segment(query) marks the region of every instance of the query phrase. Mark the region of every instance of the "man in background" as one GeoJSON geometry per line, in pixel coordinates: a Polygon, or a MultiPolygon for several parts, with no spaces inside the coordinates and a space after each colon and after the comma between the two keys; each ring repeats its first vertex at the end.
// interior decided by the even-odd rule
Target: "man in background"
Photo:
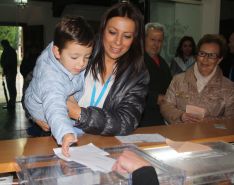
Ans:
{"type": "Polygon", "coordinates": [[[7,87],[9,94],[10,98],[8,102],[7,103],[7,108],[9,109],[13,109],[15,108],[16,96],[17,96],[16,85],[17,66],[17,56],[16,52],[10,45],[9,41],[7,40],[2,40],[1,43],[3,50],[1,57],[1,64],[3,71],[3,76],[7,77],[6,78],[7,87]]]}
{"type": "Polygon", "coordinates": [[[169,67],[163,58],[159,54],[163,44],[164,36],[164,28],[161,24],[157,23],[148,23],[145,27],[145,52],[144,59],[150,75],[149,91],[146,102],[146,105],[141,122],[139,126],[142,127],[144,126],[161,125],[165,124],[162,116],[160,113],[160,109],[159,105],[163,98],[170,83],[171,79],[171,75],[169,67]]]}

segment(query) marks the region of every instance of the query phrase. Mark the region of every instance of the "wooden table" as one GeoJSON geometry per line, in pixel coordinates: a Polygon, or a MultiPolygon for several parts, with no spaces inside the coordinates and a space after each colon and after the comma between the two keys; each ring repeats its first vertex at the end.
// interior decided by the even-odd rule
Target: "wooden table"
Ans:
{"type": "Polygon", "coordinates": [[[177,141],[183,141],[204,142],[210,142],[219,141],[230,142],[234,142],[234,119],[229,119],[231,120],[215,120],[207,122],[195,123],[189,124],[185,123],[175,124],[165,126],[147,127],[137,129],[134,133],[158,133],[169,139],[177,141]],[[219,129],[215,127],[216,124],[220,124],[224,125],[227,129],[219,129]]]}
{"type": "MultiPolygon", "coordinates": [[[[170,139],[178,141],[185,141],[204,142],[217,141],[234,142],[234,120],[228,120],[224,121],[215,121],[203,123],[191,124],[177,124],[166,126],[157,126],[149,127],[139,128],[133,133],[158,133],[170,139]],[[214,124],[223,124],[228,129],[218,129],[214,127],[214,124]]],[[[4,140],[0,141],[0,173],[10,172],[14,172],[18,170],[18,167],[14,159],[19,156],[44,155],[53,154],[52,148],[58,147],[55,141],[52,137],[39,137],[37,138],[24,138],[12,140],[4,140]]],[[[81,145],[92,143],[99,147],[110,147],[122,144],[114,137],[108,137],[96,135],[85,134],[79,139],[78,144],[81,145]]],[[[142,148],[152,147],[156,147],[162,145],[162,143],[143,143],[138,146],[142,148]]]]}

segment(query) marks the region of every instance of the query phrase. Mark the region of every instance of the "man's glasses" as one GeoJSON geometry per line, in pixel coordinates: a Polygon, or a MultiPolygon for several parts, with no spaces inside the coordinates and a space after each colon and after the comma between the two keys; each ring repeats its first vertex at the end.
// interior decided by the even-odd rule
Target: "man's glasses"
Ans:
{"type": "Polygon", "coordinates": [[[199,51],[198,54],[199,57],[206,57],[207,55],[208,59],[215,59],[219,58],[219,55],[216,53],[208,53],[203,51],[199,51]]]}

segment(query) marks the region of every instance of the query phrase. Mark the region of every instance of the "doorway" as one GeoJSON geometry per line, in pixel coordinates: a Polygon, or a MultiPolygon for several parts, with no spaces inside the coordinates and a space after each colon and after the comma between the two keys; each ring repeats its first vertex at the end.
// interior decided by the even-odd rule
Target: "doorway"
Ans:
{"type": "MultiPolygon", "coordinates": [[[[16,83],[17,93],[17,102],[20,102],[23,94],[23,77],[20,73],[20,66],[23,59],[28,53],[30,51],[33,49],[35,52],[39,53],[43,50],[44,46],[44,32],[43,25],[31,25],[21,24],[20,26],[16,25],[2,24],[0,22],[0,41],[3,39],[7,39],[10,43],[12,47],[16,50],[17,54],[18,62],[18,66],[16,83]]],[[[6,102],[6,100],[2,83],[2,70],[0,66],[1,83],[0,88],[0,103],[2,103],[6,102]]],[[[1,57],[2,48],[0,45],[0,55],[1,57]]],[[[28,62],[30,61],[26,61],[26,63],[28,62]]],[[[30,63],[29,66],[31,65],[30,63]]]]}
{"type": "MultiPolygon", "coordinates": [[[[25,24],[3,23],[0,22],[0,41],[3,39],[8,39],[12,47],[17,51],[18,63],[18,69],[16,82],[17,92],[17,102],[14,111],[6,109],[1,109],[6,103],[6,101],[2,84],[2,70],[0,66],[0,127],[0,139],[13,139],[17,138],[28,137],[26,129],[32,125],[25,116],[25,112],[21,103],[23,83],[23,77],[20,72],[20,66],[23,59],[29,51],[33,48],[38,52],[42,51],[44,46],[43,27],[42,25],[37,25],[33,26],[25,24]]],[[[0,58],[1,56],[2,48],[0,43],[0,58]]],[[[29,60],[24,60],[29,64],[30,64],[29,60]]]]}
{"type": "MultiPolygon", "coordinates": [[[[16,81],[17,97],[16,102],[21,101],[22,93],[23,82],[23,78],[19,71],[20,62],[22,61],[23,55],[23,30],[22,26],[18,26],[2,25],[4,26],[0,26],[0,40],[1,40],[5,39],[9,41],[10,45],[16,50],[18,62],[17,73],[16,81]]],[[[5,88],[7,88],[5,79],[2,76],[2,67],[0,70],[1,76],[0,95],[0,103],[4,103],[6,102],[6,98],[4,93],[4,89],[3,86],[5,83],[5,88]]],[[[0,48],[0,57],[2,53],[2,45],[0,48]]],[[[9,98],[9,94],[7,94],[8,96],[9,98]]],[[[9,92],[7,91],[6,91],[7,93],[9,92]]]]}

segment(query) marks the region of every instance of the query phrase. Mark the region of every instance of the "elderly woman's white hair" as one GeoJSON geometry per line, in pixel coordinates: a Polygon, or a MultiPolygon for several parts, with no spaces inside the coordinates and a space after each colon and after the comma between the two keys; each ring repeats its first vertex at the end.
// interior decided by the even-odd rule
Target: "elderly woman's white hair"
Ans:
{"type": "Polygon", "coordinates": [[[147,23],[145,26],[145,35],[147,35],[149,29],[150,29],[161,31],[164,35],[164,31],[165,29],[163,25],[159,23],[155,22],[149,22],[151,23],[147,23]]]}

